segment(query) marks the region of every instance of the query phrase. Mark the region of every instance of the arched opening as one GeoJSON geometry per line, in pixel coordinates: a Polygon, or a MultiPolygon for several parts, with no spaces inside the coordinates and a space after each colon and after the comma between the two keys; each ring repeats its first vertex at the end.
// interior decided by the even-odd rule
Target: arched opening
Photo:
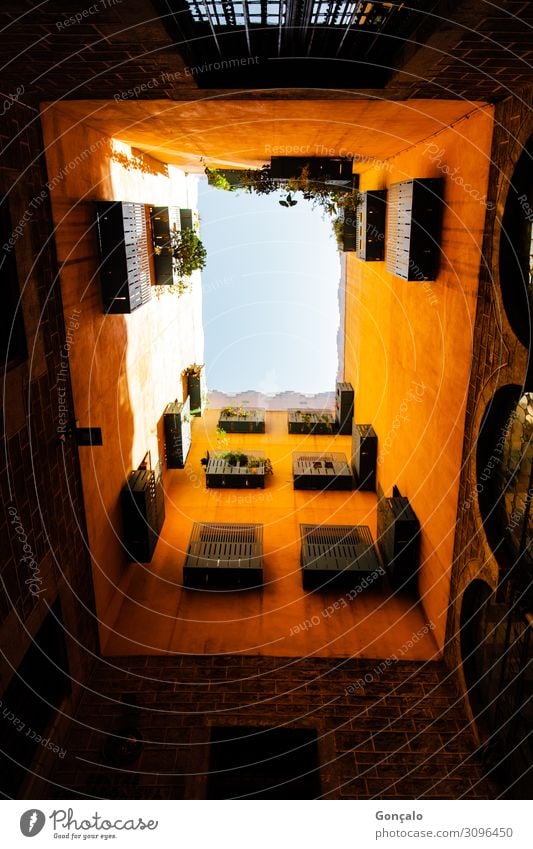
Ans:
{"type": "Polygon", "coordinates": [[[533,550],[533,393],[525,392],[517,385],[510,385],[499,389],[488,406],[481,425],[477,450],[477,488],[480,510],[487,538],[502,570],[502,578],[512,579],[515,587],[523,592],[525,604],[531,605],[532,598],[533,550]]]}
{"type": "Polygon", "coordinates": [[[503,302],[511,326],[522,343],[529,348],[531,343],[531,321],[533,298],[533,166],[533,135],[526,144],[515,168],[509,187],[502,223],[500,242],[500,278],[503,302]]]}
{"type": "Polygon", "coordinates": [[[531,737],[531,727],[533,719],[532,686],[533,616],[523,606],[521,597],[510,582],[500,585],[495,593],[484,580],[475,579],[467,587],[463,596],[460,620],[460,640],[463,669],[471,708],[483,743],[483,757],[493,777],[508,789],[509,798],[530,798],[532,785],[531,766],[533,753],[531,737]]]}
{"type": "Polygon", "coordinates": [[[461,655],[465,680],[472,712],[477,720],[483,720],[483,709],[487,703],[486,699],[488,688],[488,682],[487,673],[490,669],[490,656],[492,648],[491,639],[493,635],[493,630],[490,626],[491,614],[490,609],[493,592],[489,585],[483,580],[475,579],[469,584],[464,593],[461,607],[460,620],[460,635],[461,655]]]}

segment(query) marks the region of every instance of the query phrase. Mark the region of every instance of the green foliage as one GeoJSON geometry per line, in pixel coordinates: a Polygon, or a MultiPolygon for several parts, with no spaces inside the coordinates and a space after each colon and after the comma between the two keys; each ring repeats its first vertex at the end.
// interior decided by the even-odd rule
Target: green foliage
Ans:
{"type": "Polygon", "coordinates": [[[216,432],[216,445],[218,452],[226,450],[229,446],[229,438],[225,430],[217,425],[216,432]]]}
{"type": "Polygon", "coordinates": [[[205,267],[207,255],[206,250],[196,233],[191,228],[186,230],[176,231],[172,235],[172,254],[177,272],[180,278],[185,277],[190,277],[194,271],[205,267]]]}
{"type": "Polygon", "coordinates": [[[251,169],[242,171],[242,188],[249,192],[254,192],[260,195],[269,194],[279,190],[280,186],[278,181],[272,178],[271,173],[270,165],[265,165],[258,169],[251,169]]]}
{"type": "Polygon", "coordinates": [[[224,457],[225,461],[231,466],[235,466],[246,467],[249,461],[248,456],[240,452],[225,452],[224,457]]]}
{"type": "Polygon", "coordinates": [[[225,418],[247,418],[251,413],[242,406],[237,407],[229,406],[221,409],[221,416],[225,418]]]}
{"type": "Polygon", "coordinates": [[[233,191],[234,187],[230,183],[224,175],[217,170],[206,167],[204,170],[207,177],[209,185],[213,186],[213,187],[227,191],[233,191]]]}
{"type": "Polygon", "coordinates": [[[295,206],[297,202],[293,195],[299,193],[316,208],[334,218],[333,225],[338,247],[343,248],[344,220],[344,211],[355,210],[360,198],[359,191],[335,186],[309,178],[309,166],[305,166],[297,176],[288,180],[279,180],[271,177],[271,165],[265,165],[258,169],[244,169],[238,172],[239,176],[238,185],[231,185],[224,175],[214,169],[205,169],[210,184],[218,188],[234,191],[242,190],[252,193],[263,195],[278,191],[284,187],[287,191],[286,197],[279,201],[280,205],[287,208],[295,206]]]}
{"type": "Polygon", "coordinates": [[[340,215],[334,219],[333,224],[333,228],[338,241],[342,242],[344,231],[344,216],[340,215]]]}

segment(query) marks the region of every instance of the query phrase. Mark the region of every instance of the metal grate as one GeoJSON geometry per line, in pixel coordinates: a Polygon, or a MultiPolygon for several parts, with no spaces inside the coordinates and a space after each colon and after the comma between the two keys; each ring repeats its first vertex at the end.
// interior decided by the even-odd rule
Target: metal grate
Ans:
{"type": "Polygon", "coordinates": [[[148,302],[151,298],[150,276],[147,231],[144,205],[124,202],[96,202],[97,226],[100,256],[100,274],[104,312],[118,314],[128,314],[148,302]]]}
{"type": "Polygon", "coordinates": [[[295,26],[307,32],[309,27],[341,27],[348,29],[359,27],[371,28],[377,30],[381,29],[389,17],[397,11],[391,2],[358,0],[354,2],[315,0],[302,4],[301,9],[290,0],[286,2],[268,2],[264,0],[227,0],[223,3],[218,0],[187,0],[191,16],[196,23],[207,23],[214,27],[243,27],[256,26],[283,27],[289,25],[295,26]]]}
{"type": "Polygon", "coordinates": [[[353,486],[353,478],[351,469],[347,462],[345,454],[339,452],[319,454],[307,452],[293,452],[293,480],[295,489],[314,489],[351,490],[353,486]]]}
{"type": "Polygon", "coordinates": [[[184,584],[189,587],[208,586],[215,586],[232,588],[239,585],[258,586],[262,581],[263,557],[263,524],[239,524],[195,523],[191,535],[184,568],[184,584]]]}
{"type": "Polygon", "coordinates": [[[427,15],[427,2],[412,0],[409,4],[396,0],[356,0],[349,2],[316,0],[276,2],[266,0],[155,0],[156,7],[201,87],[271,87],[276,84],[326,87],[344,80],[351,88],[356,81],[358,88],[382,86],[394,68],[394,57],[408,41],[427,15]]]}
{"type": "Polygon", "coordinates": [[[265,451],[248,451],[246,452],[233,452],[246,457],[247,461],[254,460],[259,463],[254,469],[248,465],[231,465],[228,461],[227,452],[221,456],[216,454],[209,457],[206,469],[206,488],[264,488],[265,482],[265,451]]]}
{"type": "Polygon", "coordinates": [[[195,523],[191,537],[191,543],[198,543],[219,545],[234,547],[239,547],[240,551],[244,550],[242,546],[252,545],[262,541],[262,532],[263,526],[258,524],[253,524],[249,525],[237,524],[195,523]]]}
{"type": "Polygon", "coordinates": [[[443,182],[441,178],[431,178],[404,181],[390,185],[389,192],[386,255],[387,272],[408,281],[421,281],[436,280],[440,253],[440,233],[441,227],[443,182]]]}
{"type": "Polygon", "coordinates": [[[265,408],[226,408],[229,412],[222,410],[220,414],[218,427],[230,433],[265,433],[265,408]]]}
{"type": "Polygon", "coordinates": [[[374,583],[384,572],[375,550],[371,532],[368,526],[325,525],[300,525],[301,543],[301,562],[304,588],[316,588],[321,586],[341,583],[357,584],[363,576],[371,576],[374,583]]]}

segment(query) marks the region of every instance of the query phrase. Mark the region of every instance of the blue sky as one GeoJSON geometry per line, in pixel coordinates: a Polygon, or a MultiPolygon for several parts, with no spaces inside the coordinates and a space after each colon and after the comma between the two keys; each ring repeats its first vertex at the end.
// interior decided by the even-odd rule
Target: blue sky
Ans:
{"type": "Polygon", "coordinates": [[[206,371],[209,389],[231,392],[254,390],[269,394],[287,390],[312,393],[334,390],[337,365],[336,337],[339,321],[338,293],[340,265],[331,223],[297,195],[298,205],[287,210],[277,202],[285,193],[257,196],[243,192],[232,193],[211,187],[202,178],[199,188],[200,233],[207,252],[207,264],[202,273],[206,371]]]}

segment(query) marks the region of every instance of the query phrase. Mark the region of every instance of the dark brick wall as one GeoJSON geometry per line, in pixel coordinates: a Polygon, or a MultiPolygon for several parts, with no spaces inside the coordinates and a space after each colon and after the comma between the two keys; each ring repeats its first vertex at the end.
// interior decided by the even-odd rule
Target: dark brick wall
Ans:
{"type": "Polygon", "coordinates": [[[464,688],[459,640],[459,624],[462,593],[473,578],[482,578],[495,589],[499,583],[499,567],[486,538],[476,496],[476,446],[482,418],[488,404],[500,387],[511,384],[527,387],[529,351],[518,340],[508,321],[501,296],[499,265],[499,244],[501,225],[509,183],[515,166],[529,137],[533,133],[532,94],[530,89],[519,99],[512,96],[496,106],[495,122],[487,198],[493,205],[487,212],[483,244],[474,339],[474,350],[468,395],[458,508],[447,637],[447,663],[458,672],[460,685],[464,688]]]}
{"type": "MultiPolygon", "coordinates": [[[[58,592],[61,598],[72,667],[79,682],[88,680],[97,643],[93,609],[90,561],[85,547],[82,497],[76,447],[57,443],[57,369],[65,335],[48,197],[36,207],[28,207],[46,182],[37,107],[43,99],[108,97],[156,77],[162,82],[138,97],[204,97],[183,74],[183,62],[147,0],[115,4],[82,24],[60,29],[57,24],[73,13],[71,4],[22,1],[1,8],[0,50],[4,61],[0,134],[0,188],[9,194],[14,226],[28,208],[32,215],[15,247],[30,358],[4,377],[7,402],[2,416],[8,444],[0,453],[2,567],[0,644],[10,660],[0,668],[1,693],[58,592]],[[7,507],[11,481],[13,502],[43,577],[44,594],[32,597],[7,507]],[[19,105],[3,98],[23,86],[19,105]],[[172,79],[163,85],[163,72],[172,79]]],[[[85,793],[121,794],[202,795],[202,781],[159,775],[163,749],[167,771],[192,772],[205,756],[211,712],[227,705],[229,721],[310,723],[317,714],[324,733],[323,752],[333,754],[333,767],[324,771],[326,793],[363,797],[392,794],[397,796],[491,794],[486,785],[472,786],[480,772],[477,760],[466,761],[473,748],[458,704],[446,712],[455,695],[440,666],[419,668],[412,680],[407,665],[394,666],[363,696],[338,695],[365,667],[352,661],[337,671],[331,661],[299,661],[283,672],[281,661],[253,658],[181,658],[129,661],[116,671],[101,663],[93,681],[98,697],[86,695],[78,721],[95,727],[73,726],[66,761],[55,764],[58,777],[85,793]],[[108,694],[137,689],[144,709],[140,723],[146,738],[159,727],[162,734],[146,746],[129,791],[111,770],[83,768],[75,756],[100,755],[105,731],[116,713],[108,694]],[[154,714],[149,704],[180,710],[191,704],[192,714],[167,717],[154,714]],[[131,676],[139,666],[151,672],[156,682],[141,682],[131,676]],[[243,687],[242,679],[259,671],[266,675],[243,687]],[[257,706],[258,694],[268,699],[275,691],[277,700],[257,706]],[[237,684],[228,680],[235,666],[240,670],[237,684]],[[242,697],[250,695],[253,706],[242,707],[242,697]],[[412,776],[405,775],[408,764],[417,767],[412,776]],[[189,683],[182,687],[175,668],[189,683]],[[422,752],[436,749],[428,762],[422,752]],[[171,686],[159,680],[173,674],[171,686]]],[[[503,0],[498,9],[483,2],[448,4],[453,23],[426,27],[423,50],[415,43],[404,56],[404,74],[394,76],[383,95],[389,97],[458,97],[498,99],[531,81],[527,27],[509,17],[531,15],[532,4],[503,0]]],[[[498,106],[489,199],[497,201],[496,211],[488,213],[476,332],[476,350],[470,390],[460,505],[475,481],[470,456],[485,399],[499,382],[522,381],[527,355],[506,324],[493,278],[493,245],[509,173],[529,130],[524,103],[513,97],[498,106]]],[[[459,514],[449,638],[448,663],[458,664],[457,629],[460,594],[476,563],[490,560],[476,509],[459,514]]],[[[285,97],[317,97],[317,92],[284,92],[285,97]]],[[[279,93],[245,93],[244,97],[279,97],[279,93]]],[[[69,711],[74,709],[80,685],[75,683],[69,711]]],[[[342,91],[321,96],[347,97],[342,91]]],[[[495,579],[490,562],[485,573],[495,579]]]]}
{"type": "Polygon", "coordinates": [[[380,674],[378,661],[274,658],[247,656],[178,656],[166,658],[110,658],[98,664],[66,743],[67,755],[57,762],[51,778],[55,785],[42,788],[46,798],[61,798],[69,787],[75,796],[89,795],[106,798],[205,798],[210,725],[280,726],[317,729],[321,764],[322,795],[326,798],[493,798],[498,789],[487,782],[453,682],[443,664],[385,663],[380,674]],[[134,762],[120,769],[105,762],[104,749],[108,736],[118,729],[124,710],[119,701],[125,692],[136,694],[138,704],[127,724],[136,724],[144,739],[143,750],[134,762]]]}
{"type": "Polygon", "coordinates": [[[391,79],[387,88],[388,95],[394,91],[395,96],[415,97],[460,98],[492,101],[504,99],[532,80],[531,56],[531,29],[533,5],[525,0],[504,0],[497,5],[483,0],[468,0],[458,3],[445,0],[432,10],[431,20],[405,49],[401,69],[391,79]]]}
{"type": "Polygon", "coordinates": [[[47,611],[59,592],[66,629],[73,637],[67,637],[71,665],[82,678],[88,674],[97,643],[95,621],[91,614],[93,602],[90,564],[85,547],[85,527],[77,449],[71,440],[60,445],[57,430],[59,420],[57,374],[60,366],[60,352],[65,342],[65,331],[54,247],[51,213],[48,196],[32,207],[32,201],[39,196],[46,181],[39,124],[32,111],[21,105],[13,105],[7,112],[0,127],[0,187],[9,200],[13,229],[28,211],[28,216],[14,245],[28,350],[28,359],[2,376],[7,399],[2,414],[4,440],[0,452],[0,487],[3,505],[0,509],[0,532],[3,542],[0,593],[0,644],[9,658],[0,669],[0,693],[4,691],[12,674],[11,664],[18,664],[47,611]],[[32,590],[27,581],[32,575],[40,578],[32,590]]]}
{"type": "MultiPolygon", "coordinates": [[[[139,98],[187,98],[199,96],[193,80],[184,73],[184,64],[154,6],[147,0],[117,3],[88,16],[81,23],[65,26],[65,22],[73,13],[85,9],[51,0],[37,7],[29,0],[20,0],[10,8],[4,4],[0,12],[0,48],[5,64],[3,70],[3,92],[12,93],[20,83],[25,86],[26,103],[45,99],[109,97],[152,79],[157,80],[157,85],[138,93],[139,98]]],[[[532,81],[530,31],[533,15],[533,6],[525,0],[502,0],[497,6],[484,0],[442,0],[405,47],[398,68],[381,94],[390,99],[414,97],[484,99],[503,99],[519,87],[532,81]]],[[[299,90],[281,92],[248,92],[237,96],[247,98],[317,98],[317,91],[299,90]]],[[[330,98],[346,96],[342,89],[338,92],[326,90],[319,96],[330,98]]],[[[222,94],[217,90],[200,92],[201,97],[222,94]]],[[[348,83],[343,79],[338,84],[343,87],[348,83]]]]}

